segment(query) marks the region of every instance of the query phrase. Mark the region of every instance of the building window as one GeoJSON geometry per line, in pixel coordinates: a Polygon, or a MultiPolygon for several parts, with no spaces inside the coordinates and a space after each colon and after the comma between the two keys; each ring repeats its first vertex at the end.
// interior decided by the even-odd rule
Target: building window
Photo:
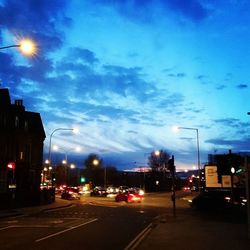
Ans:
{"type": "Polygon", "coordinates": [[[28,121],[25,121],[24,123],[24,127],[25,131],[28,131],[28,121]]]}
{"type": "Polygon", "coordinates": [[[17,116],[15,116],[15,127],[18,128],[19,126],[19,117],[17,116]]]}
{"type": "Polygon", "coordinates": [[[24,155],[22,151],[20,153],[20,160],[23,160],[24,159],[24,155]]]}

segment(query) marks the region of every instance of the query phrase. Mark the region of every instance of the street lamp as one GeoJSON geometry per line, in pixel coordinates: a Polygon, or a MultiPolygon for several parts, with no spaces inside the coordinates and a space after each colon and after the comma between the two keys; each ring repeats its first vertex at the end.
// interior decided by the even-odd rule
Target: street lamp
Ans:
{"type": "Polygon", "coordinates": [[[1,47],[0,48],[0,49],[15,48],[15,47],[20,49],[20,50],[23,54],[27,56],[31,56],[35,54],[37,50],[37,48],[35,44],[32,40],[28,39],[24,39],[20,40],[19,44],[12,45],[1,47]]]}
{"type": "Polygon", "coordinates": [[[72,132],[77,133],[78,131],[77,129],[73,128],[58,128],[54,130],[53,131],[50,135],[49,146],[49,153],[48,158],[50,159],[48,159],[50,164],[52,165],[51,162],[51,143],[53,134],[58,131],[63,131],[61,130],[66,131],[74,131],[72,132]]]}
{"type": "Polygon", "coordinates": [[[79,152],[81,151],[81,147],[79,146],[78,146],[74,148],[67,149],[60,147],[56,145],[54,145],[53,148],[53,150],[59,151],[62,150],[65,154],[65,156],[63,160],[62,161],[63,164],[67,164],[68,162],[68,156],[69,152],[74,152],[72,151],[79,152]]]}
{"type": "Polygon", "coordinates": [[[187,130],[191,130],[196,131],[196,135],[197,149],[197,159],[199,180],[199,189],[200,187],[201,174],[200,163],[200,156],[199,141],[199,132],[198,128],[182,127],[174,126],[173,129],[175,132],[179,132],[177,131],[181,129],[187,130]]]}

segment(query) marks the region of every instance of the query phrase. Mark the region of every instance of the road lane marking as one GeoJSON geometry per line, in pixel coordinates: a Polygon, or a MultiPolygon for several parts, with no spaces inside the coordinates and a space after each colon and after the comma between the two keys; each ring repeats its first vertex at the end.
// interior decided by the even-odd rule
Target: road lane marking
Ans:
{"type": "Polygon", "coordinates": [[[132,250],[137,248],[137,247],[145,237],[149,234],[152,229],[153,224],[151,222],[148,226],[135,237],[124,250],[132,250]]]}
{"type": "Polygon", "coordinates": [[[6,227],[0,228],[0,231],[5,230],[11,228],[13,228],[13,226],[8,226],[6,227]]]}
{"type": "Polygon", "coordinates": [[[39,242],[55,236],[62,234],[68,231],[73,230],[82,226],[89,224],[98,220],[97,218],[94,219],[86,222],[73,227],[71,227],[69,228],[58,232],[44,237],[39,239],[35,240],[35,242],[39,242]]]}
{"type": "Polygon", "coordinates": [[[3,227],[5,228],[0,228],[0,231],[12,228],[47,228],[50,226],[46,225],[10,225],[12,226],[3,227]]]}

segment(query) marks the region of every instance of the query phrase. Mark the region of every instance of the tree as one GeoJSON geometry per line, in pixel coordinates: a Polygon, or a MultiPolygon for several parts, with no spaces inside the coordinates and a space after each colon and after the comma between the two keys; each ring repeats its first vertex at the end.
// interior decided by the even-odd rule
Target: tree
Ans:
{"type": "Polygon", "coordinates": [[[85,174],[88,182],[91,182],[94,186],[97,185],[101,185],[103,181],[102,169],[101,169],[103,162],[101,158],[96,154],[92,154],[94,153],[90,154],[89,155],[84,162],[85,170],[85,174]]]}
{"type": "Polygon", "coordinates": [[[158,151],[157,152],[159,153],[156,153],[156,151],[151,152],[150,156],[148,157],[148,161],[149,165],[151,168],[153,172],[166,172],[168,166],[168,162],[170,158],[170,156],[166,151],[162,150],[158,151]]]}

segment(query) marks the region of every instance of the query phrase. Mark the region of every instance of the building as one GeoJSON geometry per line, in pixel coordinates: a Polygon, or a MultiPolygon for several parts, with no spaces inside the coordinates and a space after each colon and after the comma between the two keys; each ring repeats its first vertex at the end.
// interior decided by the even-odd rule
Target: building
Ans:
{"type": "Polygon", "coordinates": [[[232,188],[232,186],[238,188],[245,188],[245,173],[244,169],[248,166],[245,166],[248,161],[249,163],[250,156],[249,152],[242,153],[233,153],[229,150],[228,154],[212,154],[208,155],[208,163],[205,167],[206,187],[219,188],[232,188]]]}
{"type": "Polygon", "coordinates": [[[39,202],[40,197],[40,185],[43,155],[43,144],[46,137],[41,118],[39,113],[26,111],[22,100],[16,100],[12,105],[8,89],[4,88],[0,90],[0,195],[1,203],[0,207],[7,207],[11,204],[18,206],[36,204],[39,202]]]}

